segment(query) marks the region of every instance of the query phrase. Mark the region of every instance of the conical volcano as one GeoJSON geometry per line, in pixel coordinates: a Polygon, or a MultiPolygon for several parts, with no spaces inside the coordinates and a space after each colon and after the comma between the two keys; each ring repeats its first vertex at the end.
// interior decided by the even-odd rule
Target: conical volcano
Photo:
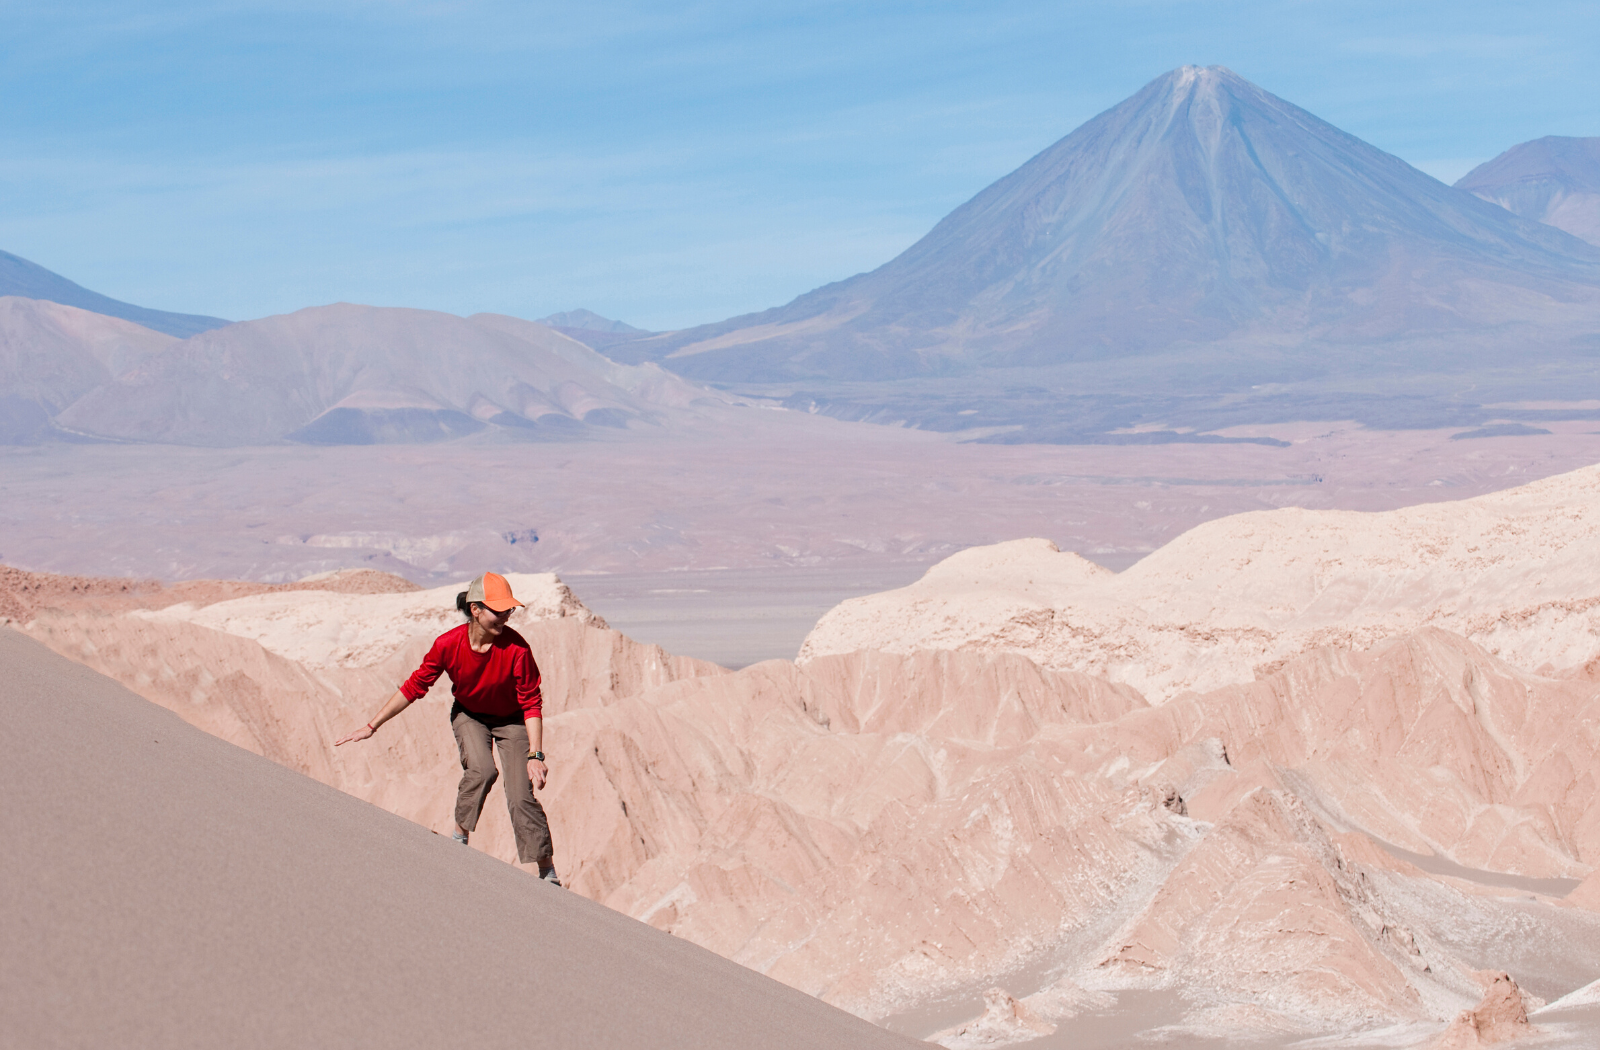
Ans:
{"type": "Polygon", "coordinates": [[[1087,123],[957,209],[908,250],[875,271],[815,290],[780,308],[608,350],[623,359],[655,358],[684,374],[721,382],[857,381],[968,374],[991,368],[1115,362],[1224,340],[1282,347],[1313,341],[1362,344],[1552,319],[1551,311],[1600,316],[1600,249],[1444,184],[1220,67],[1182,67],[1087,123]]]}

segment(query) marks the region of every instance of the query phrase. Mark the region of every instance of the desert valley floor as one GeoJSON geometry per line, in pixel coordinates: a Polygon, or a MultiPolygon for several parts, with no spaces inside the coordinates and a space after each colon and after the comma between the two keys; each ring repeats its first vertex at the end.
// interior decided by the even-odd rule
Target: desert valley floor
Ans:
{"type": "Polygon", "coordinates": [[[1372,511],[1483,494],[1600,461],[1600,423],[1545,423],[1551,433],[1461,438],[1458,430],[1380,431],[1349,424],[1303,423],[1229,430],[1234,437],[1266,436],[1288,444],[1051,445],[966,445],[941,434],[837,421],[801,413],[749,408],[725,411],[686,431],[621,431],[615,439],[573,443],[213,449],[142,445],[0,447],[0,564],[56,573],[165,579],[225,578],[280,582],[341,568],[377,568],[432,586],[497,566],[507,571],[560,572],[588,603],[638,639],[730,666],[794,655],[813,622],[841,599],[910,583],[927,566],[966,547],[1037,535],[1118,571],[1201,522],[1234,513],[1285,506],[1372,511]]]}

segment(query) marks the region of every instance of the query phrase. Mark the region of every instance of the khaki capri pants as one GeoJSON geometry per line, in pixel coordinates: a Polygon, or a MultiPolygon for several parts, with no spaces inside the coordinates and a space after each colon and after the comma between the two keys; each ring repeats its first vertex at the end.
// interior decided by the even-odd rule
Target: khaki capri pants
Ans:
{"type": "Polygon", "coordinates": [[[452,728],[459,748],[463,773],[459,784],[455,818],[458,825],[468,832],[474,831],[489,791],[502,772],[505,778],[504,792],[517,844],[519,859],[525,863],[547,861],[554,855],[546,814],[533,792],[527,766],[529,739],[526,724],[520,716],[505,717],[475,714],[455,704],[451,712],[452,728]],[[493,747],[499,748],[500,770],[495,769],[493,747]]]}

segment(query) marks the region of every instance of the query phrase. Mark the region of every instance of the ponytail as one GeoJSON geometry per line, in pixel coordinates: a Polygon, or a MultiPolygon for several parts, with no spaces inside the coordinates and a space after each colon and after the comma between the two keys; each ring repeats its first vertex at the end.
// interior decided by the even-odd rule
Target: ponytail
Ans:
{"type": "Polygon", "coordinates": [[[471,615],[467,601],[468,591],[463,591],[458,593],[456,600],[456,607],[462,614],[470,619],[471,615]]]}

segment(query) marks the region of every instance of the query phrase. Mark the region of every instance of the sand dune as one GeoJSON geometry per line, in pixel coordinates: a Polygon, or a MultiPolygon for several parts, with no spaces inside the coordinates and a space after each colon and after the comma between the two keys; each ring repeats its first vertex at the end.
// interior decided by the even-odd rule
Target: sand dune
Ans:
{"type": "Polygon", "coordinates": [[[916,1045],[696,947],[566,893],[206,735],[114,684],[8,630],[0,633],[0,670],[8,684],[0,711],[0,769],[5,795],[0,910],[0,1026],[7,1046],[181,1048],[377,1045],[400,1048],[535,1043],[555,1047],[887,1047],[916,1045]],[[93,754],[89,771],[68,755],[93,754]]]}

